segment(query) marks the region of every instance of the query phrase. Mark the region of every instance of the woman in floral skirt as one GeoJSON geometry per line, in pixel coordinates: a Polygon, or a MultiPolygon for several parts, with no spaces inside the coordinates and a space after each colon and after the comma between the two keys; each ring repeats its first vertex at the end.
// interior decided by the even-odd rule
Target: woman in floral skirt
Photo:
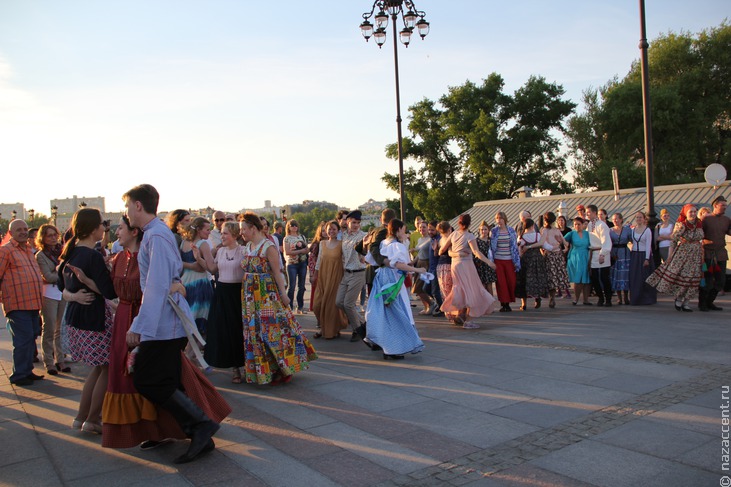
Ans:
{"type": "Polygon", "coordinates": [[[675,299],[675,309],[679,311],[692,312],[688,302],[697,297],[702,276],[703,255],[702,242],[704,235],[701,221],[697,216],[697,210],[694,205],[688,204],[683,207],[673,230],[671,247],[668,258],[645,282],[654,287],[660,292],[673,295],[675,299]]]}

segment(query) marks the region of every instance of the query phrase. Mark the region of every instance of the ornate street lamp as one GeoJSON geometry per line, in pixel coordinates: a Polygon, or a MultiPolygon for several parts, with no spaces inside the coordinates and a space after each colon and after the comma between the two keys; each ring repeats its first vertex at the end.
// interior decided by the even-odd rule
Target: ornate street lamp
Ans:
{"type": "Polygon", "coordinates": [[[17,212],[16,210],[12,210],[11,215],[11,221],[15,220],[17,216],[17,212]]]}
{"type": "Polygon", "coordinates": [[[397,123],[397,140],[399,171],[400,217],[405,222],[403,175],[402,139],[400,96],[397,37],[408,48],[415,28],[422,41],[429,32],[429,23],[424,18],[426,14],[415,7],[413,0],[376,0],[373,4],[371,11],[361,14],[364,20],[360,25],[361,33],[367,42],[372,36],[380,49],[385,42],[387,36],[386,32],[390,14],[392,23],[395,72],[397,123]],[[397,23],[400,14],[403,28],[397,33],[397,23]],[[375,25],[369,21],[373,18],[375,25]]]}
{"type": "Polygon", "coordinates": [[[29,216],[29,219],[31,223],[32,223],[34,219],[35,213],[34,209],[30,209],[28,212],[29,216]]]}
{"type": "Polygon", "coordinates": [[[79,205],[79,209],[82,209],[86,207],[87,205],[88,204],[84,201],[82,201],[79,205]]]}
{"type": "Polygon", "coordinates": [[[58,207],[55,205],[54,204],[51,208],[52,222],[55,227],[56,225],[56,223],[58,211],[58,207]]]}
{"type": "Polygon", "coordinates": [[[644,128],[644,145],[646,172],[646,186],[647,210],[650,228],[654,230],[655,227],[658,222],[655,211],[654,204],[654,191],[652,125],[650,95],[648,57],[647,50],[649,46],[646,36],[645,5],[644,0],[639,0],[640,20],[640,32],[641,36],[639,46],[641,53],[641,67],[642,89],[644,128]]]}

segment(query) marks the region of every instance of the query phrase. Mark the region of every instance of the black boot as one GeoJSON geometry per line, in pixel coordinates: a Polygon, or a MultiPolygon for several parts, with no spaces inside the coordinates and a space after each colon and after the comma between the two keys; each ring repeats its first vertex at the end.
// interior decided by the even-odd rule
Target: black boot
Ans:
{"type": "Polygon", "coordinates": [[[701,287],[699,290],[698,306],[700,311],[704,311],[705,312],[709,311],[708,304],[707,306],[708,300],[708,291],[705,289],[701,287]]]}
{"type": "Polygon", "coordinates": [[[710,289],[712,290],[708,291],[708,296],[706,301],[706,305],[709,310],[716,311],[722,311],[722,308],[715,305],[714,302],[718,294],[718,290],[714,289],[710,289]]]}
{"type": "Polygon", "coordinates": [[[183,430],[191,439],[190,445],[186,453],[173,460],[175,464],[186,463],[192,461],[201,454],[212,450],[216,447],[211,437],[219,430],[220,425],[209,419],[197,405],[186,395],[180,390],[176,390],[174,394],[163,403],[161,407],[168,411],[180,425],[183,430]]]}

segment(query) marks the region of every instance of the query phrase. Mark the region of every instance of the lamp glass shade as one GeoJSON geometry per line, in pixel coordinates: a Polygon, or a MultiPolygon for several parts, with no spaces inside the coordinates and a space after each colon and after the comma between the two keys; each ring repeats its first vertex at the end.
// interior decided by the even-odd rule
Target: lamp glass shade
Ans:
{"type": "Polygon", "coordinates": [[[383,11],[381,11],[376,14],[375,19],[375,25],[377,29],[383,28],[381,29],[383,29],[387,28],[389,19],[387,14],[383,11]]]}
{"type": "Polygon", "coordinates": [[[404,22],[406,26],[406,27],[411,28],[415,27],[416,22],[418,18],[417,14],[415,13],[411,10],[409,10],[404,16],[404,22]]]}
{"type": "Polygon", "coordinates": [[[410,43],[412,33],[412,29],[411,29],[407,27],[402,30],[401,31],[399,36],[401,41],[407,48],[410,43]]]}
{"type": "Polygon", "coordinates": [[[366,20],[360,26],[361,32],[364,38],[367,40],[373,35],[373,26],[370,22],[366,20]]]}
{"type": "Polygon", "coordinates": [[[381,28],[376,30],[373,36],[375,40],[375,41],[379,47],[383,45],[385,43],[386,39],[386,33],[385,29],[381,28]]]}
{"type": "Polygon", "coordinates": [[[419,34],[422,39],[424,39],[429,32],[430,28],[429,26],[429,22],[425,21],[422,17],[416,24],[417,29],[419,34]]]}

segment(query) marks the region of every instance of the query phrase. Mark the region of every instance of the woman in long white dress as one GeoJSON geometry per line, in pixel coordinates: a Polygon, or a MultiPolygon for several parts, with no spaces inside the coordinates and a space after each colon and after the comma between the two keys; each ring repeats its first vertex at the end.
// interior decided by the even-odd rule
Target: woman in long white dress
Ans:
{"type": "Polygon", "coordinates": [[[426,273],[426,269],[413,267],[408,264],[411,260],[408,252],[406,232],[404,222],[394,218],[388,225],[388,236],[380,245],[380,253],[387,258],[388,264],[377,269],[366,311],[367,330],[366,343],[380,346],[383,350],[383,359],[403,359],[405,353],[418,353],[425,347],[416,330],[407,289],[403,284],[406,272],[426,273]]]}

